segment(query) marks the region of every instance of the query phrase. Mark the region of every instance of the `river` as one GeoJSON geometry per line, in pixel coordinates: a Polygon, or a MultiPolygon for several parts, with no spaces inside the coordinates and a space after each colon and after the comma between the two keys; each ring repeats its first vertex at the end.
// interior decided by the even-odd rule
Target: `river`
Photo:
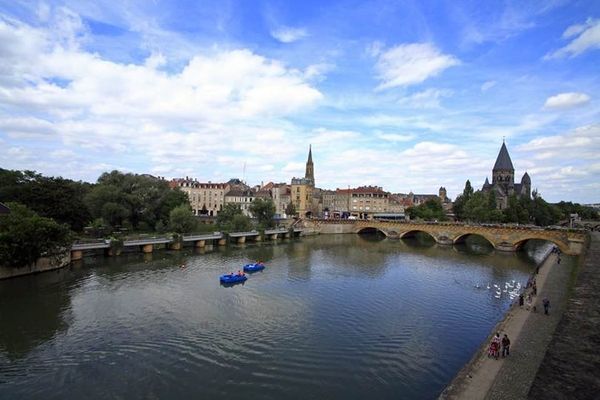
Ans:
{"type": "Polygon", "coordinates": [[[0,281],[0,399],[193,399],[348,399],[375,398],[434,399],[477,349],[512,301],[506,292],[497,299],[492,285],[515,281],[524,284],[548,244],[535,243],[518,253],[498,253],[478,243],[449,247],[433,245],[421,239],[390,240],[374,235],[323,235],[275,243],[250,244],[201,250],[159,251],[149,255],[131,254],[113,258],[93,257],[60,271],[0,281]],[[217,282],[220,274],[239,270],[244,263],[262,259],[268,268],[251,276],[245,284],[225,288],[217,282]]]}

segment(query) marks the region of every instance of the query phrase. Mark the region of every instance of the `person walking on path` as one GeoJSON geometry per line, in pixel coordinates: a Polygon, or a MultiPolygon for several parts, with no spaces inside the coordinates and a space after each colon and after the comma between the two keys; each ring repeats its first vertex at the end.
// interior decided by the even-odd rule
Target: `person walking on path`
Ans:
{"type": "Polygon", "coordinates": [[[499,358],[500,352],[501,339],[499,333],[497,332],[492,340],[492,343],[494,350],[495,348],[494,357],[497,360],[499,358]]]}
{"type": "Polygon", "coordinates": [[[510,341],[506,333],[504,335],[501,342],[502,346],[502,356],[503,358],[507,356],[509,356],[510,350],[510,341]]]}
{"type": "Polygon", "coordinates": [[[549,313],[550,302],[548,298],[544,298],[543,301],[544,312],[547,316],[549,313]]]}
{"type": "Polygon", "coordinates": [[[522,293],[519,296],[519,305],[521,308],[524,304],[524,297],[522,293]]]}

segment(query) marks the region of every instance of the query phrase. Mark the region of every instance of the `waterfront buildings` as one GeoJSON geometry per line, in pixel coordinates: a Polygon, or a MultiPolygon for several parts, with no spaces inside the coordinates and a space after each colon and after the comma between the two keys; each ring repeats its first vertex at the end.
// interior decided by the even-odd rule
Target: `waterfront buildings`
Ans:
{"type": "Polygon", "coordinates": [[[243,214],[247,216],[252,217],[250,210],[250,206],[256,197],[256,195],[254,191],[250,189],[244,189],[236,188],[228,191],[225,195],[225,204],[235,204],[242,210],[243,214]]]}
{"type": "Polygon", "coordinates": [[[207,183],[198,182],[197,180],[186,177],[185,179],[175,179],[171,181],[171,187],[178,187],[187,194],[194,215],[199,216],[217,216],[224,204],[225,200],[225,194],[229,189],[229,184],[207,182],[207,183]]]}
{"type": "Polygon", "coordinates": [[[292,178],[291,183],[291,201],[295,208],[297,214],[302,217],[315,215],[317,210],[315,210],[314,205],[313,197],[315,186],[314,171],[314,167],[312,159],[312,149],[310,145],[309,152],[304,178],[292,178]]]}
{"type": "Polygon", "coordinates": [[[508,200],[510,196],[515,195],[518,197],[524,196],[530,199],[531,191],[531,180],[527,172],[521,177],[521,183],[514,184],[514,168],[505,143],[503,142],[499,153],[492,171],[492,183],[490,184],[487,177],[481,190],[488,193],[493,191],[495,192],[497,209],[503,210],[508,206],[508,200]]]}

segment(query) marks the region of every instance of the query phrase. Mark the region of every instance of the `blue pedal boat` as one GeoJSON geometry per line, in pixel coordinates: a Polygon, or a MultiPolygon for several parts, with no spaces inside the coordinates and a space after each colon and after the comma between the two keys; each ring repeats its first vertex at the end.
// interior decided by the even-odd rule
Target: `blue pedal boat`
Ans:
{"type": "Polygon", "coordinates": [[[255,263],[253,264],[248,264],[243,267],[243,270],[246,272],[255,272],[263,270],[265,268],[264,264],[255,263]]]}
{"type": "Polygon", "coordinates": [[[247,280],[247,276],[243,275],[231,274],[225,274],[220,276],[220,282],[224,284],[232,284],[245,282],[247,280]]]}

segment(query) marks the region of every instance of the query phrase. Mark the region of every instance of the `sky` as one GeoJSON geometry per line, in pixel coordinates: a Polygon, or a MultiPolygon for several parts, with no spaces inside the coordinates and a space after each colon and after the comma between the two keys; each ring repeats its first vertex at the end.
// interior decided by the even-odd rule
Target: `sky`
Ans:
{"type": "Polygon", "coordinates": [[[102,172],[115,169],[170,178],[188,176],[202,181],[223,182],[238,176],[252,185],[270,181],[283,183],[304,175],[308,146],[312,144],[316,186],[327,189],[373,184],[391,192],[435,193],[443,185],[452,199],[461,192],[467,179],[478,189],[489,176],[504,139],[515,167],[515,182],[527,171],[533,185],[546,200],[600,203],[600,1],[460,1],[456,0],[374,1],[273,1],[73,0],[39,1],[0,0],[0,167],[94,182],[102,172]]]}

